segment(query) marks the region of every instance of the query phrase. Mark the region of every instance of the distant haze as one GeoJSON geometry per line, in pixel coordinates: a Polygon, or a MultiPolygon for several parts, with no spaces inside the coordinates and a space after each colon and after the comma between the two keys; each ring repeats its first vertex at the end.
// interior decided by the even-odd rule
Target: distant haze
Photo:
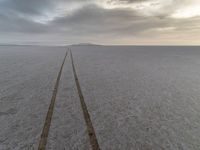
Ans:
{"type": "Polygon", "coordinates": [[[58,45],[80,43],[86,43],[128,45],[200,45],[200,0],[0,0],[0,44],[31,44],[58,45]]]}

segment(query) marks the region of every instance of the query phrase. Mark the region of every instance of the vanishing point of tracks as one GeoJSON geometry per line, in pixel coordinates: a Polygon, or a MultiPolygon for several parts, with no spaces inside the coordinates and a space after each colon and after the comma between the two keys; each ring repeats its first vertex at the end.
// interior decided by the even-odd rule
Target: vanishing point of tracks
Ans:
{"type": "Polygon", "coordinates": [[[38,150],[45,150],[46,148],[47,141],[50,127],[53,114],[56,97],[58,90],[60,80],[64,64],[67,56],[70,51],[71,61],[72,67],[77,90],[79,96],[83,114],[86,125],[89,138],[92,150],[100,150],[100,149],[96,136],[95,131],[92,124],[88,110],[83,95],[78,78],[76,71],[72,54],[71,50],[67,50],[64,59],[60,68],[54,88],[51,100],[48,111],[46,117],[42,132],[39,143],[38,150]]]}

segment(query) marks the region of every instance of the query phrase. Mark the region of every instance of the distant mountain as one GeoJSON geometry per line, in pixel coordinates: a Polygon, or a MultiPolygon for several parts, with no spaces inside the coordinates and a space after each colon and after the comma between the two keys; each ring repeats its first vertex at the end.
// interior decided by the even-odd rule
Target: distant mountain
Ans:
{"type": "Polygon", "coordinates": [[[72,44],[71,46],[101,46],[101,45],[90,43],[80,43],[76,44],[72,44]]]}
{"type": "Polygon", "coordinates": [[[20,46],[22,45],[14,44],[0,44],[0,46],[20,46]]]}

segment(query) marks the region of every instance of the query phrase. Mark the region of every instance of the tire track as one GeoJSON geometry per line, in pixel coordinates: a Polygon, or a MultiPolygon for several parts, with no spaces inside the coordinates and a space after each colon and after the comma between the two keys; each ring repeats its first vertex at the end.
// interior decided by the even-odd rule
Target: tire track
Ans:
{"type": "Polygon", "coordinates": [[[84,117],[85,122],[87,127],[88,137],[89,135],[90,142],[92,149],[93,150],[100,150],[100,149],[96,136],[95,131],[92,124],[89,113],[87,107],[87,106],[84,99],[80,85],[76,71],[74,63],[72,53],[70,49],[71,62],[72,64],[73,72],[74,76],[77,89],[78,94],[79,96],[82,109],[84,117]]]}
{"type": "Polygon", "coordinates": [[[45,124],[44,124],[41,136],[39,143],[38,150],[45,150],[47,142],[48,135],[51,123],[53,113],[54,109],[55,102],[58,89],[61,75],[62,73],[63,68],[68,52],[67,50],[63,61],[59,72],[57,77],[53,92],[50,104],[48,110],[45,121],[45,124]]]}

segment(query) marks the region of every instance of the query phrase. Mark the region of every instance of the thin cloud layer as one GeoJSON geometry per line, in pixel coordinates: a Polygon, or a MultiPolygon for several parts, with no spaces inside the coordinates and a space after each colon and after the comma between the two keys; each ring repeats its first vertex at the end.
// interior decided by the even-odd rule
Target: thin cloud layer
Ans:
{"type": "Polygon", "coordinates": [[[90,42],[105,44],[199,44],[199,38],[200,8],[200,3],[196,0],[114,0],[67,0],[69,1],[61,0],[10,0],[0,0],[0,35],[1,43],[28,44],[66,44],[90,42]]]}

